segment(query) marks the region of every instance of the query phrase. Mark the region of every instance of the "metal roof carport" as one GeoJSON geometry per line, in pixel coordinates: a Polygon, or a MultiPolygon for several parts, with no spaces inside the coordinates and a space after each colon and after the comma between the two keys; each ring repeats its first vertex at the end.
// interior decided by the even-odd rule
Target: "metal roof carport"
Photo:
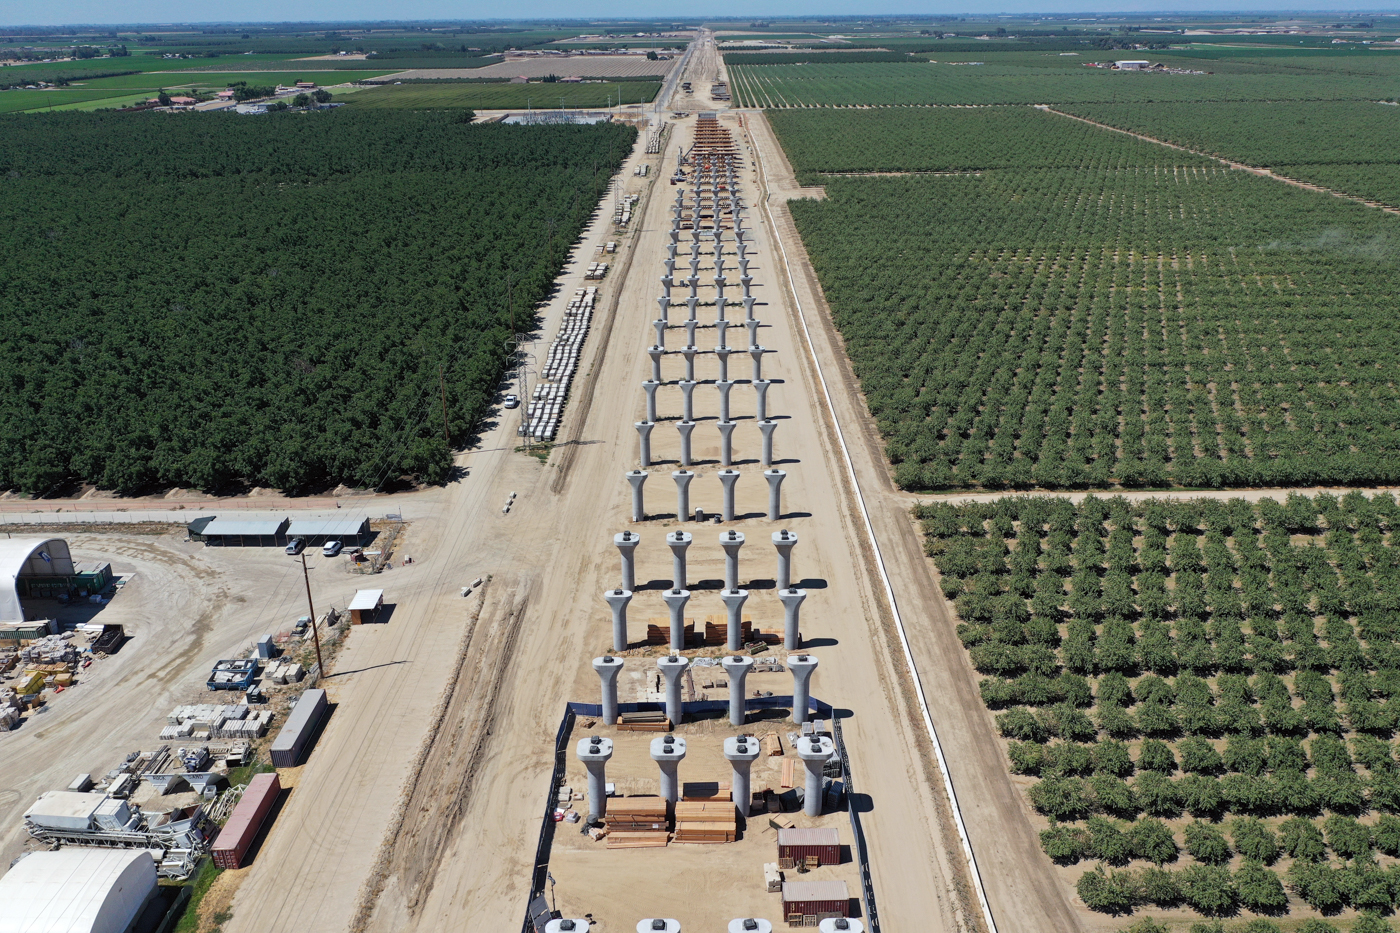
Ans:
{"type": "Polygon", "coordinates": [[[240,517],[235,519],[216,518],[205,526],[201,534],[207,546],[279,546],[286,543],[286,531],[290,521],[287,517],[261,519],[240,517]]]}
{"type": "Polygon", "coordinates": [[[366,544],[372,537],[369,517],[361,515],[329,518],[300,518],[292,522],[287,532],[287,537],[303,537],[309,546],[319,546],[331,540],[341,540],[345,545],[354,546],[366,544]]]}

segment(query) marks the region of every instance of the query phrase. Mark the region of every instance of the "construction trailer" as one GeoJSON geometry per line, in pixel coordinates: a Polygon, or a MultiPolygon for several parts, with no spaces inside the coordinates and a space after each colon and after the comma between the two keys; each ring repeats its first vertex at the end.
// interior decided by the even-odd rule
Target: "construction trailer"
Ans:
{"type": "Polygon", "coordinates": [[[784,869],[806,868],[839,864],[841,860],[839,836],[836,828],[814,828],[779,828],[777,843],[779,866],[784,869]]]}

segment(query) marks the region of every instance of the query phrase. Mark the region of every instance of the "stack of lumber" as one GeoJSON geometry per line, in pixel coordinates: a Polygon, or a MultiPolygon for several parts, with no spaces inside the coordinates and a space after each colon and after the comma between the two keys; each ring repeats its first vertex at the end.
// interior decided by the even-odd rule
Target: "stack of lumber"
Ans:
{"type": "MultiPolygon", "coordinates": [[[[670,629],[669,618],[656,617],[648,620],[647,629],[647,644],[670,644],[670,629]]],[[[684,644],[688,645],[693,643],[694,639],[695,623],[693,619],[686,619],[684,625],[684,644]]]]}
{"type": "Polygon", "coordinates": [[[669,842],[666,800],[658,797],[612,798],[608,803],[605,821],[608,832],[607,848],[665,847],[669,842]]]}
{"type": "Polygon", "coordinates": [[[687,801],[712,802],[728,802],[731,798],[731,786],[729,782],[691,782],[682,784],[682,800],[687,801]]]}
{"type": "Polygon", "coordinates": [[[780,756],[784,754],[781,738],[776,732],[770,732],[761,737],[760,742],[765,756],[780,756]]]}
{"type": "Polygon", "coordinates": [[[636,712],[620,714],[616,727],[620,731],[669,732],[671,728],[671,723],[664,712],[636,712]]]}
{"type": "MultiPolygon", "coordinates": [[[[797,786],[795,782],[796,760],[792,758],[785,758],[782,763],[781,772],[781,788],[791,788],[797,786]]],[[[805,768],[804,770],[804,784],[805,782],[805,768]]]]}
{"type": "Polygon", "coordinates": [[[734,842],[737,831],[736,810],[732,802],[694,801],[680,801],[675,804],[676,819],[674,841],[678,843],[698,843],[709,844],[734,842]]]}
{"type": "MultiPolygon", "coordinates": [[[[727,640],[728,624],[727,614],[712,614],[705,617],[704,641],[706,645],[726,644],[727,640]]],[[[741,643],[747,643],[752,640],[752,617],[746,614],[741,617],[741,643]]]]}

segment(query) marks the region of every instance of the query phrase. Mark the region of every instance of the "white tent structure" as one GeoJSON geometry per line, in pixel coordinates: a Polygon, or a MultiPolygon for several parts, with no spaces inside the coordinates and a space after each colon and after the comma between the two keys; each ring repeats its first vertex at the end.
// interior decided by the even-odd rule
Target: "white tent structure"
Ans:
{"type": "Polygon", "coordinates": [[[66,540],[40,537],[0,538],[0,622],[19,622],[25,619],[18,592],[17,581],[20,576],[31,577],[57,576],[71,577],[76,573],[66,540]]]}
{"type": "Polygon", "coordinates": [[[142,849],[105,849],[65,847],[57,851],[35,852],[23,858],[0,880],[0,933],[125,933],[157,889],[156,866],[150,853],[142,849]]]}

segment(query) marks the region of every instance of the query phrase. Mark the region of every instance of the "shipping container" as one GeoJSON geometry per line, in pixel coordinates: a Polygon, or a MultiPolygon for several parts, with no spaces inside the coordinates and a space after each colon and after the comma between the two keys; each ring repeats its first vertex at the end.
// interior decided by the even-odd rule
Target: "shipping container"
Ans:
{"type": "Polygon", "coordinates": [[[279,778],[276,773],[256,774],[249,782],[243,796],[234,809],[211,849],[214,863],[220,868],[233,869],[242,867],[243,860],[276,802],[281,790],[279,778]]]}
{"type": "Polygon", "coordinates": [[[838,832],[836,828],[787,828],[778,830],[777,849],[780,868],[795,868],[804,864],[808,867],[823,865],[835,865],[840,863],[840,846],[838,832]]]}
{"type": "Polygon", "coordinates": [[[822,881],[804,881],[784,882],[782,886],[783,916],[789,925],[815,926],[822,919],[832,917],[850,917],[850,900],[846,883],[839,880],[822,881]]]}
{"type": "Polygon", "coordinates": [[[296,767],[300,763],[303,752],[316,733],[324,716],[327,705],[325,690],[310,689],[305,691],[289,715],[283,728],[271,746],[271,761],[274,766],[280,768],[296,767]]]}

